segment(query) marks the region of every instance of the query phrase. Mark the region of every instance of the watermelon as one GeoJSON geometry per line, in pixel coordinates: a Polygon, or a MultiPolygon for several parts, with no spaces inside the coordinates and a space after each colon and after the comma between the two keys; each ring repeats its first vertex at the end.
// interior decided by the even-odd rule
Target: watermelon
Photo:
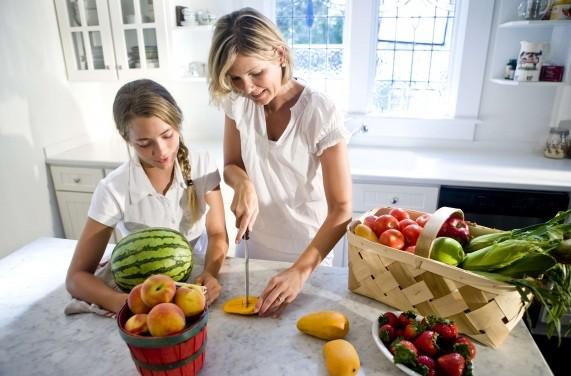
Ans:
{"type": "Polygon", "coordinates": [[[111,259],[111,270],[115,281],[118,287],[127,292],[153,274],[164,274],[170,276],[176,281],[186,281],[190,276],[192,269],[192,251],[189,243],[181,233],[171,229],[154,227],[133,232],[119,241],[113,249],[111,259]]]}

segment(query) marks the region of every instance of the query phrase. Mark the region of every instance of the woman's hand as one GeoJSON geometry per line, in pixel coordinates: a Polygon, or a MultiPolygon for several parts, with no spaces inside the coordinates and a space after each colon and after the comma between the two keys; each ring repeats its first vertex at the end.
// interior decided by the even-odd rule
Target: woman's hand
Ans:
{"type": "Polygon", "coordinates": [[[271,316],[278,319],[285,307],[295,299],[301,290],[307,278],[303,273],[293,266],[292,266],[271,278],[267,286],[260,296],[256,304],[255,311],[260,316],[271,316]]]}
{"type": "Polygon", "coordinates": [[[238,230],[235,242],[237,245],[243,237],[247,230],[251,230],[259,212],[258,201],[257,195],[254,187],[251,181],[247,179],[245,179],[235,186],[233,199],[231,205],[231,209],[236,218],[236,226],[238,230]]]}
{"type": "Polygon", "coordinates": [[[218,297],[220,294],[221,286],[217,279],[212,275],[208,272],[205,271],[195,279],[195,283],[204,286],[207,290],[206,297],[206,301],[207,305],[211,305],[218,297]]]}

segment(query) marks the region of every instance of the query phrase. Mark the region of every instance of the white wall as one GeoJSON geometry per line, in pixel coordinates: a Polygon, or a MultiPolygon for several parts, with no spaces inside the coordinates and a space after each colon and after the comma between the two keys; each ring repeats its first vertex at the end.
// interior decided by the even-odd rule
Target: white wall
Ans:
{"type": "MultiPolygon", "coordinates": [[[[41,148],[71,139],[86,137],[94,140],[109,137],[117,137],[112,121],[111,106],[115,93],[123,82],[69,82],[66,77],[53,2],[49,0],[32,1],[2,0],[0,4],[0,150],[0,230],[0,257],[41,236],[59,236],[63,234],[55,200],[41,148]]],[[[530,145],[539,148],[545,137],[555,98],[555,91],[549,89],[515,88],[495,85],[486,80],[483,88],[480,117],[484,122],[477,127],[476,140],[470,147],[486,147],[499,141],[508,144],[530,145]]],[[[222,113],[209,105],[207,88],[205,83],[177,82],[171,80],[162,82],[173,94],[185,114],[184,133],[186,139],[192,141],[199,139],[222,140],[222,113]]],[[[214,9],[218,16],[228,10],[222,6],[235,8],[245,5],[255,6],[262,0],[236,0],[228,2],[192,1],[192,7],[214,9]]],[[[488,60],[486,77],[489,77],[490,62],[488,60]]]]}

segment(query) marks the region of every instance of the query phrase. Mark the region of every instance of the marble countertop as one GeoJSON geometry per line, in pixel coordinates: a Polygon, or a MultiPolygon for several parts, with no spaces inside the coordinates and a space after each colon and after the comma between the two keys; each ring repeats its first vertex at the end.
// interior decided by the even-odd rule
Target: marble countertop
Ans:
{"type": "MultiPolygon", "coordinates": [[[[353,180],[361,182],[424,185],[447,185],[564,191],[571,191],[571,159],[556,160],[545,158],[541,153],[529,151],[516,150],[506,151],[477,149],[409,148],[369,147],[349,146],[349,160],[353,180]]],[[[119,139],[114,139],[108,142],[90,143],[64,151],[46,152],[46,160],[47,164],[109,168],[114,168],[129,158],[125,143],[119,139]]],[[[208,151],[222,168],[222,142],[198,142],[190,147],[208,151]]]]}
{"type": "MultiPolygon", "coordinates": [[[[0,371],[0,375],[137,375],[127,347],[120,337],[114,320],[90,314],[64,316],[63,309],[69,298],[64,286],[65,274],[77,241],[52,238],[40,238],[0,260],[0,371]]],[[[348,316],[352,327],[346,339],[354,345],[360,356],[362,367],[360,375],[403,375],[376,347],[371,336],[371,325],[381,312],[391,310],[387,306],[347,290],[347,268],[321,267],[316,270],[297,299],[289,306],[280,319],[234,316],[223,313],[222,302],[229,298],[243,293],[243,261],[239,259],[226,259],[220,278],[224,292],[210,309],[208,327],[208,341],[205,366],[201,376],[234,374],[253,375],[326,375],[322,353],[323,341],[300,333],[296,328],[296,320],[306,313],[327,309],[340,311],[348,316]]],[[[524,324],[520,322],[499,349],[492,349],[477,344],[478,355],[475,364],[475,373],[481,375],[489,371],[499,375],[547,375],[551,372],[524,324]]],[[[288,263],[252,260],[250,264],[251,290],[255,293],[261,291],[270,276],[286,267],[288,263]]],[[[199,272],[200,265],[193,272],[199,272]]]]}

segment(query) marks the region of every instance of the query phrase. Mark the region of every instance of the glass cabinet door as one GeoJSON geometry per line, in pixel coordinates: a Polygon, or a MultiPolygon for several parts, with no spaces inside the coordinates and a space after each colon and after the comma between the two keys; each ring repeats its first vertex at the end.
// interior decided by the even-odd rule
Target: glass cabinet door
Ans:
{"type": "Polygon", "coordinates": [[[142,69],[153,72],[158,72],[165,64],[162,53],[165,38],[164,23],[164,16],[160,1],[150,0],[118,0],[111,11],[113,26],[113,30],[119,67],[119,77],[137,77],[129,73],[136,73],[142,69]],[[156,20],[163,20],[162,24],[156,20]]]}
{"type": "Polygon", "coordinates": [[[114,56],[106,0],[56,0],[56,8],[68,74],[70,79],[116,79],[114,56]]]}

